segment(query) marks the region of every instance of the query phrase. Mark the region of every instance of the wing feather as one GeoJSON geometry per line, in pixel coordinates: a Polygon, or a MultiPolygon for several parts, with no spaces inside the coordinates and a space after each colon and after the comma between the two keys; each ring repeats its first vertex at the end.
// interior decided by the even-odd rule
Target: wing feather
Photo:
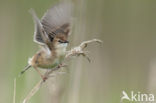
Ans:
{"type": "Polygon", "coordinates": [[[72,8],[72,4],[70,3],[61,3],[59,4],[54,6],[47,11],[42,18],[41,22],[46,33],[51,36],[53,37],[58,34],[61,33],[65,34],[67,37],[69,34],[71,24],[71,20],[72,8]]]}
{"type": "Polygon", "coordinates": [[[32,14],[35,25],[34,39],[34,43],[35,42],[41,45],[45,45],[47,40],[48,40],[48,35],[44,32],[43,27],[41,23],[34,10],[32,8],[30,11],[31,15],[32,14]]]}

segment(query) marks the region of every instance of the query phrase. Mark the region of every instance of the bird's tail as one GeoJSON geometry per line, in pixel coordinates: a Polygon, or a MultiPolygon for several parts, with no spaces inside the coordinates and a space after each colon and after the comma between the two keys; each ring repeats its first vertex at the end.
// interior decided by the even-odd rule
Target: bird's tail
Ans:
{"type": "Polygon", "coordinates": [[[28,64],[21,72],[20,75],[21,75],[32,66],[28,64]]]}

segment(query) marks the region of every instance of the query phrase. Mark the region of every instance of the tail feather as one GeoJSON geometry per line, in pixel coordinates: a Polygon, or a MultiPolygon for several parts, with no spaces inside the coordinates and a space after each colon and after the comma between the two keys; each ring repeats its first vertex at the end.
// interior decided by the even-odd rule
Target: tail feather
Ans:
{"type": "Polygon", "coordinates": [[[20,74],[22,74],[31,67],[31,65],[27,65],[21,72],[20,74]]]}

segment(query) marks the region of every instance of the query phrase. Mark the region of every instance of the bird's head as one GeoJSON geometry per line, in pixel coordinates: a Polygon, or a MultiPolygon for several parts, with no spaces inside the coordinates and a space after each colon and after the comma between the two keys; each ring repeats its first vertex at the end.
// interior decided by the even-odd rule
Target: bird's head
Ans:
{"type": "Polygon", "coordinates": [[[53,39],[53,44],[56,49],[60,49],[58,48],[62,49],[60,48],[66,48],[69,42],[70,41],[68,41],[66,36],[62,34],[63,35],[59,34],[61,35],[56,35],[53,39]]]}

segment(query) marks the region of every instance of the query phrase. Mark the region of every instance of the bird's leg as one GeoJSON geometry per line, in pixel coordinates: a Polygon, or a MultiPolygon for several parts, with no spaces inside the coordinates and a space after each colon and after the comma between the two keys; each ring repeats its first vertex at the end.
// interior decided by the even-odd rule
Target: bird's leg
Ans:
{"type": "Polygon", "coordinates": [[[44,81],[46,81],[47,77],[41,74],[41,73],[37,67],[34,67],[34,68],[38,73],[43,80],[44,81]]]}

